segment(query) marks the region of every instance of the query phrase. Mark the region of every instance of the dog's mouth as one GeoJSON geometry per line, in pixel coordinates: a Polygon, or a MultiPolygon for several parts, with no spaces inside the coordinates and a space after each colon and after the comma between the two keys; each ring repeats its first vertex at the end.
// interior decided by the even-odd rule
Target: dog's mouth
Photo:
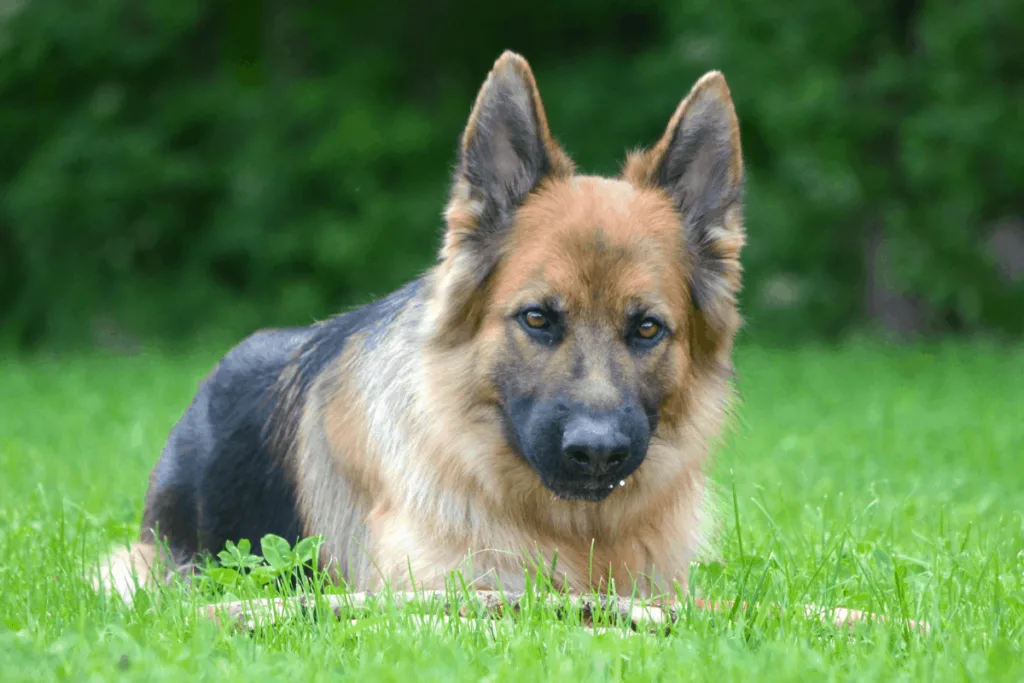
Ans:
{"type": "Polygon", "coordinates": [[[603,501],[618,489],[628,486],[628,481],[624,479],[610,481],[602,479],[582,480],[551,482],[545,482],[546,486],[557,499],[568,501],[599,502],[603,501]]]}

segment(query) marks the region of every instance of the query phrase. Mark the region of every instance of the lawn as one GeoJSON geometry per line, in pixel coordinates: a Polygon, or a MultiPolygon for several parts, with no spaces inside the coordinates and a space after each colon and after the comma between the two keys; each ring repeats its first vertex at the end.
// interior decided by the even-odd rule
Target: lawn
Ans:
{"type": "Polygon", "coordinates": [[[744,346],[736,358],[743,404],[712,469],[724,513],[719,559],[707,558],[694,569],[692,581],[701,594],[718,599],[754,599],[781,604],[781,614],[763,611],[746,618],[702,613],[677,625],[669,635],[592,634],[535,611],[514,622],[427,628],[398,613],[351,623],[294,621],[254,636],[239,635],[187,617],[203,595],[196,594],[133,610],[93,595],[82,577],[84,569],[111,543],[135,535],[148,474],[172,425],[219,350],[184,355],[90,356],[2,361],[0,376],[0,681],[87,680],[333,680],[344,675],[366,680],[759,680],[1024,680],[1024,349],[957,344],[907,349],[851,344],[843,347],[778,351],[744,346]],[[929,620],[931,635],[913,635],[892,622],[842,631],[803,619],[797,606],[806,602],[851,607],[929,620]]]}

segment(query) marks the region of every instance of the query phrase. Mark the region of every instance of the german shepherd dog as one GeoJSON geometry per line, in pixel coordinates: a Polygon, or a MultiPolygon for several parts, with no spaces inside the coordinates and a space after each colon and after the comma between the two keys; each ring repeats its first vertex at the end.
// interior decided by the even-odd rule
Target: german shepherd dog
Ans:
{"type": "Polygon", "coordinates": [[[427,273],[387,297],[309,327],[259,331],[228,352],[203,382],[151,472],[139,542],[108,558],[102,584],[130,600],[137,585],[164,579],[151,568],[162,556],[179,572],[231,540],[250,539],[257,554],[262,536],[322,536],[321,563],[355,590],[408,585],[439,589],[454,570],[479,587],[523,587],[527,565],[553,567],[554,585],[580,592],[601,589],[646,596],[687,588],[689,565],[701,543],[707,509],[705,459],[730,407],[733,339],[741,323],[736,297],[741,281],[743,167],[738,122],[725,77],[714,70],[700,78],[672,115],[661,138],[651,148],[629,154],[618,178],[582,175],[551,134],[532,71],[521,55],[504,52],[483,83],[463,133],[444,218],[446,227],[438,261],[427,273]]]}

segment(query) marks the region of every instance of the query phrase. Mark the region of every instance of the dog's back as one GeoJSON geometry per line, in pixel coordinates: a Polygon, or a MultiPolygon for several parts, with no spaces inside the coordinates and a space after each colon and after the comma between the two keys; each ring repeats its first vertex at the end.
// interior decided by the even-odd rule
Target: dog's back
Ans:
{"type": "Polygon", "coordinates": [[[312,335],[311,328],[258,331],[230,351],[202,383],[190,407],[173,429],[161,457],[151,474],[142,525],[144,541],[154,542],[154,533],[165,539],[176,562],[184,562],[204,549],[221,548],[226,540],[251,539],[259,553],[259,539],[269,532],[294,541],[301,533],[293,483],[282,464],[281,454],[274,451],[276,442],[266,438],[272,412],[278,404],[278,378],[298,350],[312,335]]]}

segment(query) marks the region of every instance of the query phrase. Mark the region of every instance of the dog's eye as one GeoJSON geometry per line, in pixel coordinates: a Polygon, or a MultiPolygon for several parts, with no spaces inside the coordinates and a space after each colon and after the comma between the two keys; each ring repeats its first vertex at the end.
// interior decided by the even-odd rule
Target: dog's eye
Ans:
{"type": "Polygon", "coordinates": [[[516,316],[519,326],[533,341],[546,347],[553,347],[560,343],[564,337],[565,331],[565,322],[562,316],[557,310],[541,305],[532,305],[521,310],[516,316]]]}
{"type": "Polygon", "coordinates": [[[633,344],[640,348],[648,348],[658,343],[663,336],[665,329],[663,324],[658,319],[651,317],[645,317],[636,324],[632,329],[631,335],[631,340],[633,344]]]}
{"type": "Polygon", "coordinates": [[[651,318],[647,318],[640,323],[637,328],[637,334],[642,338],[646,340],[651,340],[655,338],[660,334],[662,327],[659,322],[651,318]]]}
{"type": "Polygon", "coordinates": [[[532,329],[541,330],[550,326],[550,321],[544,313],[536,309],[530,309],[522,313],[522,319],[526,326],[532,329]]]}

